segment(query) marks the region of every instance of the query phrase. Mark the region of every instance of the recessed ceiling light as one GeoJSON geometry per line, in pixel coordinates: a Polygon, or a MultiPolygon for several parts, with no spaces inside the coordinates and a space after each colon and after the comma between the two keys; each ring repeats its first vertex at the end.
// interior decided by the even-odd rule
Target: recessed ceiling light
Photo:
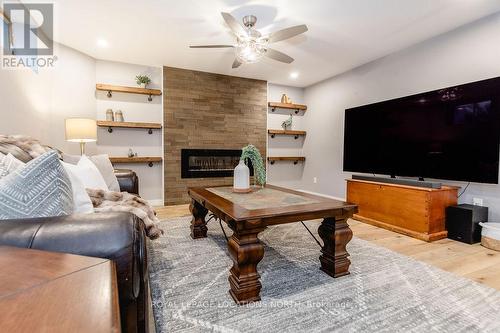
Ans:
{"type": "Polygon", "coordinates": [[[293,72],[291,73],[290,74],[290,78],[294,79],[298,78],[299,74],[298,72],[293,72]]]}
{"type": "Polygon", "coordinates": [[[104,48],[108,47],[108,43],[107,40],[101,38],[97,40],[97,45],[100,47],[104,48]]]}

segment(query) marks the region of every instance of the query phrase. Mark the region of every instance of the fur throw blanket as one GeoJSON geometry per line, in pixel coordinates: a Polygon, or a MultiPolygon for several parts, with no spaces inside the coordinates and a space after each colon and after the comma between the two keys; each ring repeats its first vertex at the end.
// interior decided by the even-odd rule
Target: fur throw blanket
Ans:
{"type": "Polygon", "coordinates": [[[86,189],[96,212],[129,212],[135,215],[143,221],[145,226],[147,236],[151,239],[157,239],[164,231],[160,229],[155,225],[160,222],[159,221],[154,210],[147,201],[135,195],[125,192],[116,192],[90,189],[86,189]]]}
{"type": "Polygon", "coordinates": [[[6,155],[10,153],[23,162],[26,163],[52,149],[50,147],[41,145],[40,142],[28,136],[16,135],[0,135],[0,152],[6,155]]]}

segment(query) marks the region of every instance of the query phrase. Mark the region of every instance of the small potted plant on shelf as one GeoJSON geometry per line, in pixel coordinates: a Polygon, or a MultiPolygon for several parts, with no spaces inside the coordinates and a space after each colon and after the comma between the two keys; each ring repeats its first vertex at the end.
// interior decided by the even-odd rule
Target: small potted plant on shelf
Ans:
{"type": "Polygon", "coordinates": [[[136,82],[139,86],[143,86],[143,88],[147,88],[147,84],[148,86],[151,82],[151,79],[146,75],[140,75],[136,76],[136,82]]]}

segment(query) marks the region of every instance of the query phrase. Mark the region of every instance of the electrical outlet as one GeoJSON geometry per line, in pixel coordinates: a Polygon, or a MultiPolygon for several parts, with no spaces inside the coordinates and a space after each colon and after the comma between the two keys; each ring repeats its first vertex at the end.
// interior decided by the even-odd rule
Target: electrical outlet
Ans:
{"type": "Polygon", "coordinates": [[[481,198],[473,198],[473,205],[479,206],[483,206],[483,199],[481,198]]]}
{"type": "Polygon", "coordinates": [[[313,183],[315,183],[316,185],[317,181],[317,177],[313,177],[313,183]]]}

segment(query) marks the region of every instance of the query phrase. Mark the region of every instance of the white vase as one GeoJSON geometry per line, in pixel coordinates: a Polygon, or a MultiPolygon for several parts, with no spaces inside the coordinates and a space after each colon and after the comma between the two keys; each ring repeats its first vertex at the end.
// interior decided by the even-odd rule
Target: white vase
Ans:
{"type": "Polygon", "coordinates": [[[233,185],[233,191],[236,192],[246,193],[251,191],[250,184],[250,171],[248,167],[245,163],[244,160],[240,160],[239,163],[234,170],[233,185]]]}

